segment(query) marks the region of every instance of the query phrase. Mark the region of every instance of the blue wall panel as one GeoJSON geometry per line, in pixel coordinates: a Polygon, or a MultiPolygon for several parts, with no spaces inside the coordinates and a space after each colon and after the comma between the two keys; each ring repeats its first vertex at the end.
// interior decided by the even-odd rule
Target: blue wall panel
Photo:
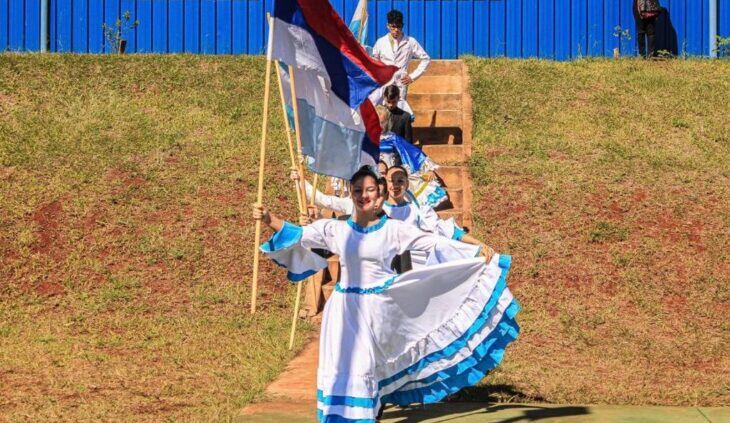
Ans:
{"type": "Polygon", "coordinates": [[[40,0],[25,0],[25,50],[35,51],[40,50],[40,0]]]}
{"type": "Polygon", "coordinates": [[[168,2],[168,52],[173,53],[180,53],[184,51],[184,8],[181,1],[172,0],[168,2]]]}
{"type": "Polygon", "coordinates": [[[137,47],[136,51],[142,53],[148,53],[153,51],[153,29],[152,25],[153,21],[153,0],[137,0],[137,18],[139,22],[136,32],[136,41],[137,47]]]}
{"type": "Polygon", "coordinates": [[[184,3],[183,26],[184,30],[184,51],[188,53],[200,53],[200,0],[186,0],[184,3]]]}
{"type": "Polygon", "coordinates": [[[247,52],[250,54],[262,54],[265,49],[267,40],[264,37],[265,12],[263,0],[248,0],[248,48],[247,52]]]}
{"type": "Polygon", "coordinates": [[[522,0],[522,4],[523,8],[522,13],[522,57],[538,57],[538,37],[539,32],[538,5],[538,0],[522,0]]]}
{"type": "Polygon", "coordinates": [[[474,31],[474,17],[473,2],[468,1],[464,2],[458,2],[457,11],[457,22],[456,26],[458,49],[457,56],[465,54],[474,54],[474,41],[473,37],[474,31]]]}
{"type": "Polygon", "coordinates": [[[587,54],[591,56],[602,56],[604,53],[604,4],[604,0],[588,0],[587,7],[588,14],[587,17],[587,40],[588,50],[587,54]]]}
{"type": "Polygon", "coordinates": [[[8,41],[9,29],[11,25],[10,18],[9,20],[8,0],[0,0],[0,51],[8,49],[8,41]]]}
{"type": "Polygon", "coordinates": [[[72,44],[71,48],[75,52],[85,53],[88,52],[88,34],[87,32],[89,28],[88,15],[88,0],[72,0],[73,14],[72,13],[74,21],[72,28],[72,44]]]}
{"type": "Polygon", "coordinates": [[[570,10],[571,0],[555,0],[555,10],[559,11],[555,16],[555,58],[558,60],[568,60],[572,57],[571,54],[571,14],[567,12],[570,10]]]}
{"type": "MultiPolygon", "coordinates": [[[[214,54],[216,50],[216,0],[201,0],[200,9],[200,49],[199,53],[208,54],[214,54]]],[[[225,0],[221,0],[220,3],[225,2],[225,0]]]]}
{"type": "Polygon", "coordinates": [[[156,52],[165,53],[169,52],[167,41],[168,39],[168,13],[167,2],[166,0],[160,1],[156,1],[152,0],[152,19],[153,23],[151,29],[152,47],[152,51],[156,52]]]}
{"type": "Polygon", "coordinates": [[[489,26],[489,12],[488,3],[480,1],[474,4],[474,53],[478,56],[489,56],[489,34],[488,30],[489,26]]]}
{"type": "MultiPolygon", "coordinates": [[[[456,2],[446,1],[441,4],[441,20],[440,24],[441,32],[440,36],[441,40],[441,54],[446,57],[458,57],[457,33],[463,30],[457,24],[457,6],[456,2]]],[[[466,33],[466,28],[463,29],[466,33]]]]}
{"type": "Polygon", "coordinates": [[[505,0],[493,0],[489,2],[490,8],[489,13],[490,17],[489,24],[490,28],[489,39],[490,53],[492,57],[504,57],[506,54],[507,41],[506,43],[506,30],[505,26],[506,16],[505,0]]]}
{"type": "MultiPolygon", "coordinates": [[[[435,36],[438,27],[440,33],[440,2],[426,0],[424,5],[425,11],[424,34],[425,42],[421,42],[426,51],[433,55],[441,56],[441,43],[439,37],[435,36]]],[[[378,36],[384,35],[384,31],[378,30],[378,36]]]]}
{"type": "Polygon", "coordinates": [[[506,55],[509,57],[522,57],[522,43],[523,39],[522,34],[522,0],[518,0],[516,1],[509,1],[506,5],[506,50],[506,55]]]}
{"type": "MultiPolygon", "coordinates": [[[[479,56],[536,57],[566,60],[586,56],[611,56],[614,48],[619,47],[623,56],[636,54],[637,37],[632,10],[632,0],[369,0],[368,45],[387,33],[386,14],[395,7],[405,14],[405,32],[417,38],[433,58],[455,58],[463,54],[474,54],[479,56]],[[630,39],[622,40],[614,34],[617,26],[629,30],[630,39]]],[[[128,10],[132,20],[139,19],[139,26],[124,34],[129,52],[216,54],[260,54],[265,51],[268,31],[265,15],[273,9],[273,0],[49,0],[48,38],[51,51],[87,53],[111,52],[102,29],[103,24],[111,26],[128,10]]],[[[730,0],[663,0],[666,13],[657,20],[657,47],[681,55],[706,55],[711,53],[709,35],[712,26],[716,27],[718,36],[730,37],[730,0]],[[717,3],[717,20],[711,23],[709,15],[710,1],[717,3]]],[[[38,51],[40,47],[40,0],[0,0],[0,50],[38,51]]],[[[347,25],[356,8],[357,0],[330,0],[347,25]]]]}
{"type": "Polygon", "coordinates": [[[248,10],[247,3],[245,2],[234,1],[232,5],[232,54],[242,54],[247,52],[248,38],[248,25],[247,20],[248,10]]]}
{"type": "Polygon", "coordinates": [[[25,18],[25,6],[23,0],[9,0],[8,13],[10,22],[18,22],[19,24],[9,26],[8,41],[10,51],[11,50],[25,50],[24,36],[25,34],[24,28],[25,18]]]}
{"type": "Polygon", "coordinates": [[[554,46],[555,30],[554,21],[555,15],[554,0],[540,0],[538,4],[538,55],[542,58],[554,58],[555,52],[554,46]]]}

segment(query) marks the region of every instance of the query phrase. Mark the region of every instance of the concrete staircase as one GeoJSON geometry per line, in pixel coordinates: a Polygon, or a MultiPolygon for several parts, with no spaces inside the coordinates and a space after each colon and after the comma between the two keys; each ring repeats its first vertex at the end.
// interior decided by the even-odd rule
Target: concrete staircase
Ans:
{"type": "Polygon", "coordinates": [[[443,218],[453,217],[463,226],[472,226],[471,201],[471,181],[468,169],[468,161],[471,154],[472,118],[471,99],[468,92],[468,75],[466,67],[461,60],[433,60],[424,75],[410,86],[408,96],[408,101],[416,116],[414,124],[414,141],[422,146],[424,152],[442,167],[437,172],[449,194],[450,202],[439,207],[439,215],[443,218]]]}

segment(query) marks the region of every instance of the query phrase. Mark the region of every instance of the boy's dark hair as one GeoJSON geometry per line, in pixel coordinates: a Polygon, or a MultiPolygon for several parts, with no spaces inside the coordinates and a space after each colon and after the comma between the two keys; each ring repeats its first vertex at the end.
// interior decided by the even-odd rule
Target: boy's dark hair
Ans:
{"type": "Polygon", "coordinates": [[[387,86],[384,91],[384,97],[389,100],[392,100],[400,97],[400,91],[399,87],[394,84],[390,84],[392,85],[387,86]]]}
{"type": "Polygon", "coordinates": [[[374,171],[368,166],[362,166],[357,172],[353,174],[349,181],[351,185],[358,181],[358,180],[363,179],[367,177],[371,177],[377,184],[378,180],[378,177],[374,171]]]}
{"type": "Polygon", "coordinates": [[[399,10],[394,9],[390,11],[389,11],[387,15],[387,22],[389,25],[393,25],[402,28],[403,26],[403,15],[399,10]]]}

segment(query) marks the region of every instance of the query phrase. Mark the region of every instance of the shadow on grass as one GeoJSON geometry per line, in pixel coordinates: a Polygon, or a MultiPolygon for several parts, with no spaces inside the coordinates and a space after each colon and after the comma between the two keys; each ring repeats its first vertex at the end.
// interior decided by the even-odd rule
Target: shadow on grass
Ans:
{"type": "Polygon", "coordinates": [[[487,420],[500,423],[533,422],[545,419],[585,415],[591,414],[587,407],[577,406],[565,406],[543,407],[536,405],[519,404],[515,403],[489,404],[491,402],[508,399],[512,401],[543,401],[542,398],[528,396],[508,385],[492,385],[494,386],[475,387],[464,390],[448,398],[445,402],[433,404],[403,408],[386,408],[382,419],[395,423],[410,423],[423,422],[429,420],[441,422],[457,421],[474,422],[487,420]]]}
{"type": "Polygon", "coordinates": [[[497,423],[537,422],[543,419],[587,415],[591,413],[587,407],[577,406],[542,407],[533,405],[517,404],[484,405],[484,403],[443,403],[435,405],[400,409],[386,409],[382,419],[395,423],[410,423],[423,422],[428,420],[441,422],[458,421],[470,422],[485,421],[497,423]],[[503,416],[495,415],[489,416],[500,412],[503,416]]]}

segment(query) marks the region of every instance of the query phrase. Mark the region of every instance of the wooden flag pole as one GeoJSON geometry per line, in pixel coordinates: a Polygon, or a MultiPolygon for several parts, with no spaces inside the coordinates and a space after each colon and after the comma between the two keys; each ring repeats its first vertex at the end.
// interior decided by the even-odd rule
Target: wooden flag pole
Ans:
{"type": "Polygon", "coordinates": [[[292,105],[294,116],[295,129],[298,158],[298,167],[300,178],[299,180],[302,199],[306,210],[306,193],[304,180],[305,178],[303,162],[300,125],[296,92],[296,81],[295,72],[293,66],[289,65],[290,88],[292,101],[292,105]]]}
{"type": "MultiPolygon", "coordinates": [[[[290,90],[291,94],[295,128],[295,136],[297,147],[299,182],[300,195],[302,200],[303,209],[303,213],[306,213],[306,193],[304,180],[305,176],[303,162],[300,125],[296,92],[296,79],[293,66],[289,65],[290,90]]],[[[297,284],[297,290],[290,334],[289,350],[293,348],[299,310],[302,286],[301,282],[297,284]]],[[[316,190],[317,176],[315,173],[314,182],[316,186],[312,187],[316,190]]],[[[314,205],[315,191],[312,196],[312,205],[314,205]]],[[[307,283],[312,284],[312,279],[310,276],[307,283]]]]}
{"type": "MultiPolygon", "coordinates": [[[[281,76],[279,70],[280,62],[275,61],[276,70],[282,110],[288,144],[288,148],[291,162],[291,170],[298,170],[296,156],[294,150],[293,141],[291,133],[291,129],[288,118],[281,76]]],[[[300,187],[299,183],[295,181],[295,190],[297,198],[297,203],[300,213],[306,212],[304,206],[305,200],[302,199],[300,187]]],[[[300,178],[304,176],[301,174],[300,178]]]]}
{"type": "MultiPolygon", "coordinates": [[[[261,138],[257,198],[257,204],[261,205],[263,201],[263,186],[267,131],[268,123],[268,115],[270,90],[271,58],[267,53],[263,115],[262,124],[262,133],[261,138]]],[[[252,314],[256,311],[259,263],[259,246],[261,239],[261,219],[257,219],[255,226],[254,257],[253,264],[253,272],[251,294],[251,305],[250,310],[252,314]]],[[[269,39],[269,53],[272,44],[273,32],[269,39]]],[[[273,21],[271,24],[273,28],[273,21]]]]}

